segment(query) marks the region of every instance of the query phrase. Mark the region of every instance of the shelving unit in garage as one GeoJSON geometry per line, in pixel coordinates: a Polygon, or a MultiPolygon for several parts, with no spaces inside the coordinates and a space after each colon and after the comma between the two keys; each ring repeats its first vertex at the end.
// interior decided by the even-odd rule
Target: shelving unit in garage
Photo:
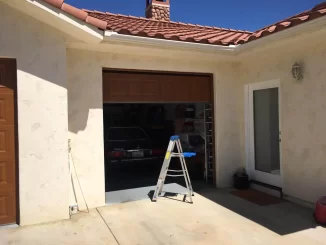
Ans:
{"type": "Polygon", "coordinates": [[[205,124],[205,157],[206,155],[205,164],[205,171],[204,176],[207,183],[212,183],[214,182],[214,178],[213,173],[214,175],[213,160],[213,117],[212,108],[211,104],[205,104],[204,118],[205,124]]]}

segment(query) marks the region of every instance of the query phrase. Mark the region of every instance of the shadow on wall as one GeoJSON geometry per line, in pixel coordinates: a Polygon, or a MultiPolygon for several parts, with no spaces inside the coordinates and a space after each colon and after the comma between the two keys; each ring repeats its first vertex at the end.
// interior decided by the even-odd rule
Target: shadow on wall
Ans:
{"type": "MultiPolygon", "coordinates": [[[[86,129],[87,124],[92,117],[95,117],[95,113],[99,112],[95,109],[99,109],[101,114],[103,107],[102,92],[102,71],[100,67],[95,67],[89,71],[96,72],[92,75],[90,74],[86,74],[86,71],[82,69],[82,65],[78,64],[80,63],[74,59],[70,60],[69,52],[68,54],[67,74],[68,80],[68,104],[69,132],[75,134],[86,129]]],[[[85,62],[87,66],[87,61],[85,62]]]]}
{"type": "Polygon", "coordinates": [[[222,190],[218,191],[214,188],[204,188],[197,193],[216,203],[270,230],[280,235],[285,235],[309,229],[314,228],[317,226],[314,220],[312,210],[283,200],[281,203],[264,206],[260,206],[230,194],[230,190],[222,190]]]}

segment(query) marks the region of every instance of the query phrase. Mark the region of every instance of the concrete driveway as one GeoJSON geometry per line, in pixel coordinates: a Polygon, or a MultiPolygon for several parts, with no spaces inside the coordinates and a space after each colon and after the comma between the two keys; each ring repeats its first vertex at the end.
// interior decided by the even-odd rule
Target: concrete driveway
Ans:
{"type": "Polygon", "coordinates": [[[161,198],[157,203],[153,203],[148,200],[144,200],[108,206],[92,210],[88,213],[80,213],[73,216],[71,220],[56,222],[40,225],[0,230],[0,244],[36,245],[40,244],[44,245],[73,244],[84,245],[88,244],[101,245],[107,244],[114,245],[118,244],[123,245],[189,244],[246,244],[250,245],[257,244],[326,244],[326,229],[315,224],[312,218],[312,210],[301,207],[288,202],[267,206],[259,206],[241,199],[232,195],[226,190],[217,190],[212,188],[202,191],[201,195],[196,194],[194,198],[194,204],[183,203],[180,197],[161,198]]]}

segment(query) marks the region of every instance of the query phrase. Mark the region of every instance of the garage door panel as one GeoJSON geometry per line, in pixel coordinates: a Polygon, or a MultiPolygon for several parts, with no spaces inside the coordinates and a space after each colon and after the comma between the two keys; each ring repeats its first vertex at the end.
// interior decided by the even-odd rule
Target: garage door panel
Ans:
{"type": "Polygon", "coordinates": [[[113,76],[109,76],[109,74],[105,73],[103,75],[103,91],[106,91],[106,93],[103,93],[103,100],[105,101],[109,99],[114,100],[120,98],[128,98],[128,89],[124,88],[123,90],[121,84],[124,81],[122,81],[117,77],[113,76]],[[106,82],[106,81],[110,80],[110,83],[106,82]]]}
{"type": "Polygon", "coordinates": [[[154,100],[155,100],[158,95],[160,94],[161,90],[159,82],[154,79],[143,79],[145,80],[140,79],[136,79],[134,80],[128,84],[129,89],[128,94],[129,98],[131,97],[135,98],[135,100],[139,101],[143,101],[144,99],[148,99],[149,101],[154,100]]]}
{"type": "Polygon", "coordinates": [[[15,195],[11,194],[7,195],[4,195],[0,196],[0,219],[3,225],[4,224],[14,223],[16,219],[16,213],[15,215],[16,207],[15,195]]]}
{"type": "Polygon", "coordinates": [[[140,73],[104,72],[103,77],[103,98],[104,102],[191,102],[207,102],[211,101],[211,80],[209,76],[178,75],[168,74],[160,74],[150,73],[148,74],[140,73]]]}
{"type": "Polygon", "coordinates": [[[0,104],[0,125],[14,125],[14,114],[13,116],[14,110],[14,106],[13,91],[10,91],[9,89],[2,87],[0,87],[1,91],[0,104]]]}
{"type": "Polygon", "coordinates": [[[4,159],[0,161],[0,189],[3,188],[13,189],[14,187],[15,172],[13,168],[11,168],[11,165],[14,163],[9,159],[4,159]]]}

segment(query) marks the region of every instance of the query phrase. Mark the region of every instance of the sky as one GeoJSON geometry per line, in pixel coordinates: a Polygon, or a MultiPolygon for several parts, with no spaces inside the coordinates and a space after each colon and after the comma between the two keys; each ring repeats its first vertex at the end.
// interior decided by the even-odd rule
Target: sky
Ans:
{"type": "MultiPolygon", "coordinates": [[[[263,27],[304,11],[310,9],[317,4],[324,0],[234,0],[230,1],[222,0],[170,0],[171,4],[171,20],[173,21],[212,26],[243,30],[255,31],[263,27]]],[[[144,17],[145,11],[146,0],[65,0],[65,2],[76,7],[107,12],[144,17]]]]}

